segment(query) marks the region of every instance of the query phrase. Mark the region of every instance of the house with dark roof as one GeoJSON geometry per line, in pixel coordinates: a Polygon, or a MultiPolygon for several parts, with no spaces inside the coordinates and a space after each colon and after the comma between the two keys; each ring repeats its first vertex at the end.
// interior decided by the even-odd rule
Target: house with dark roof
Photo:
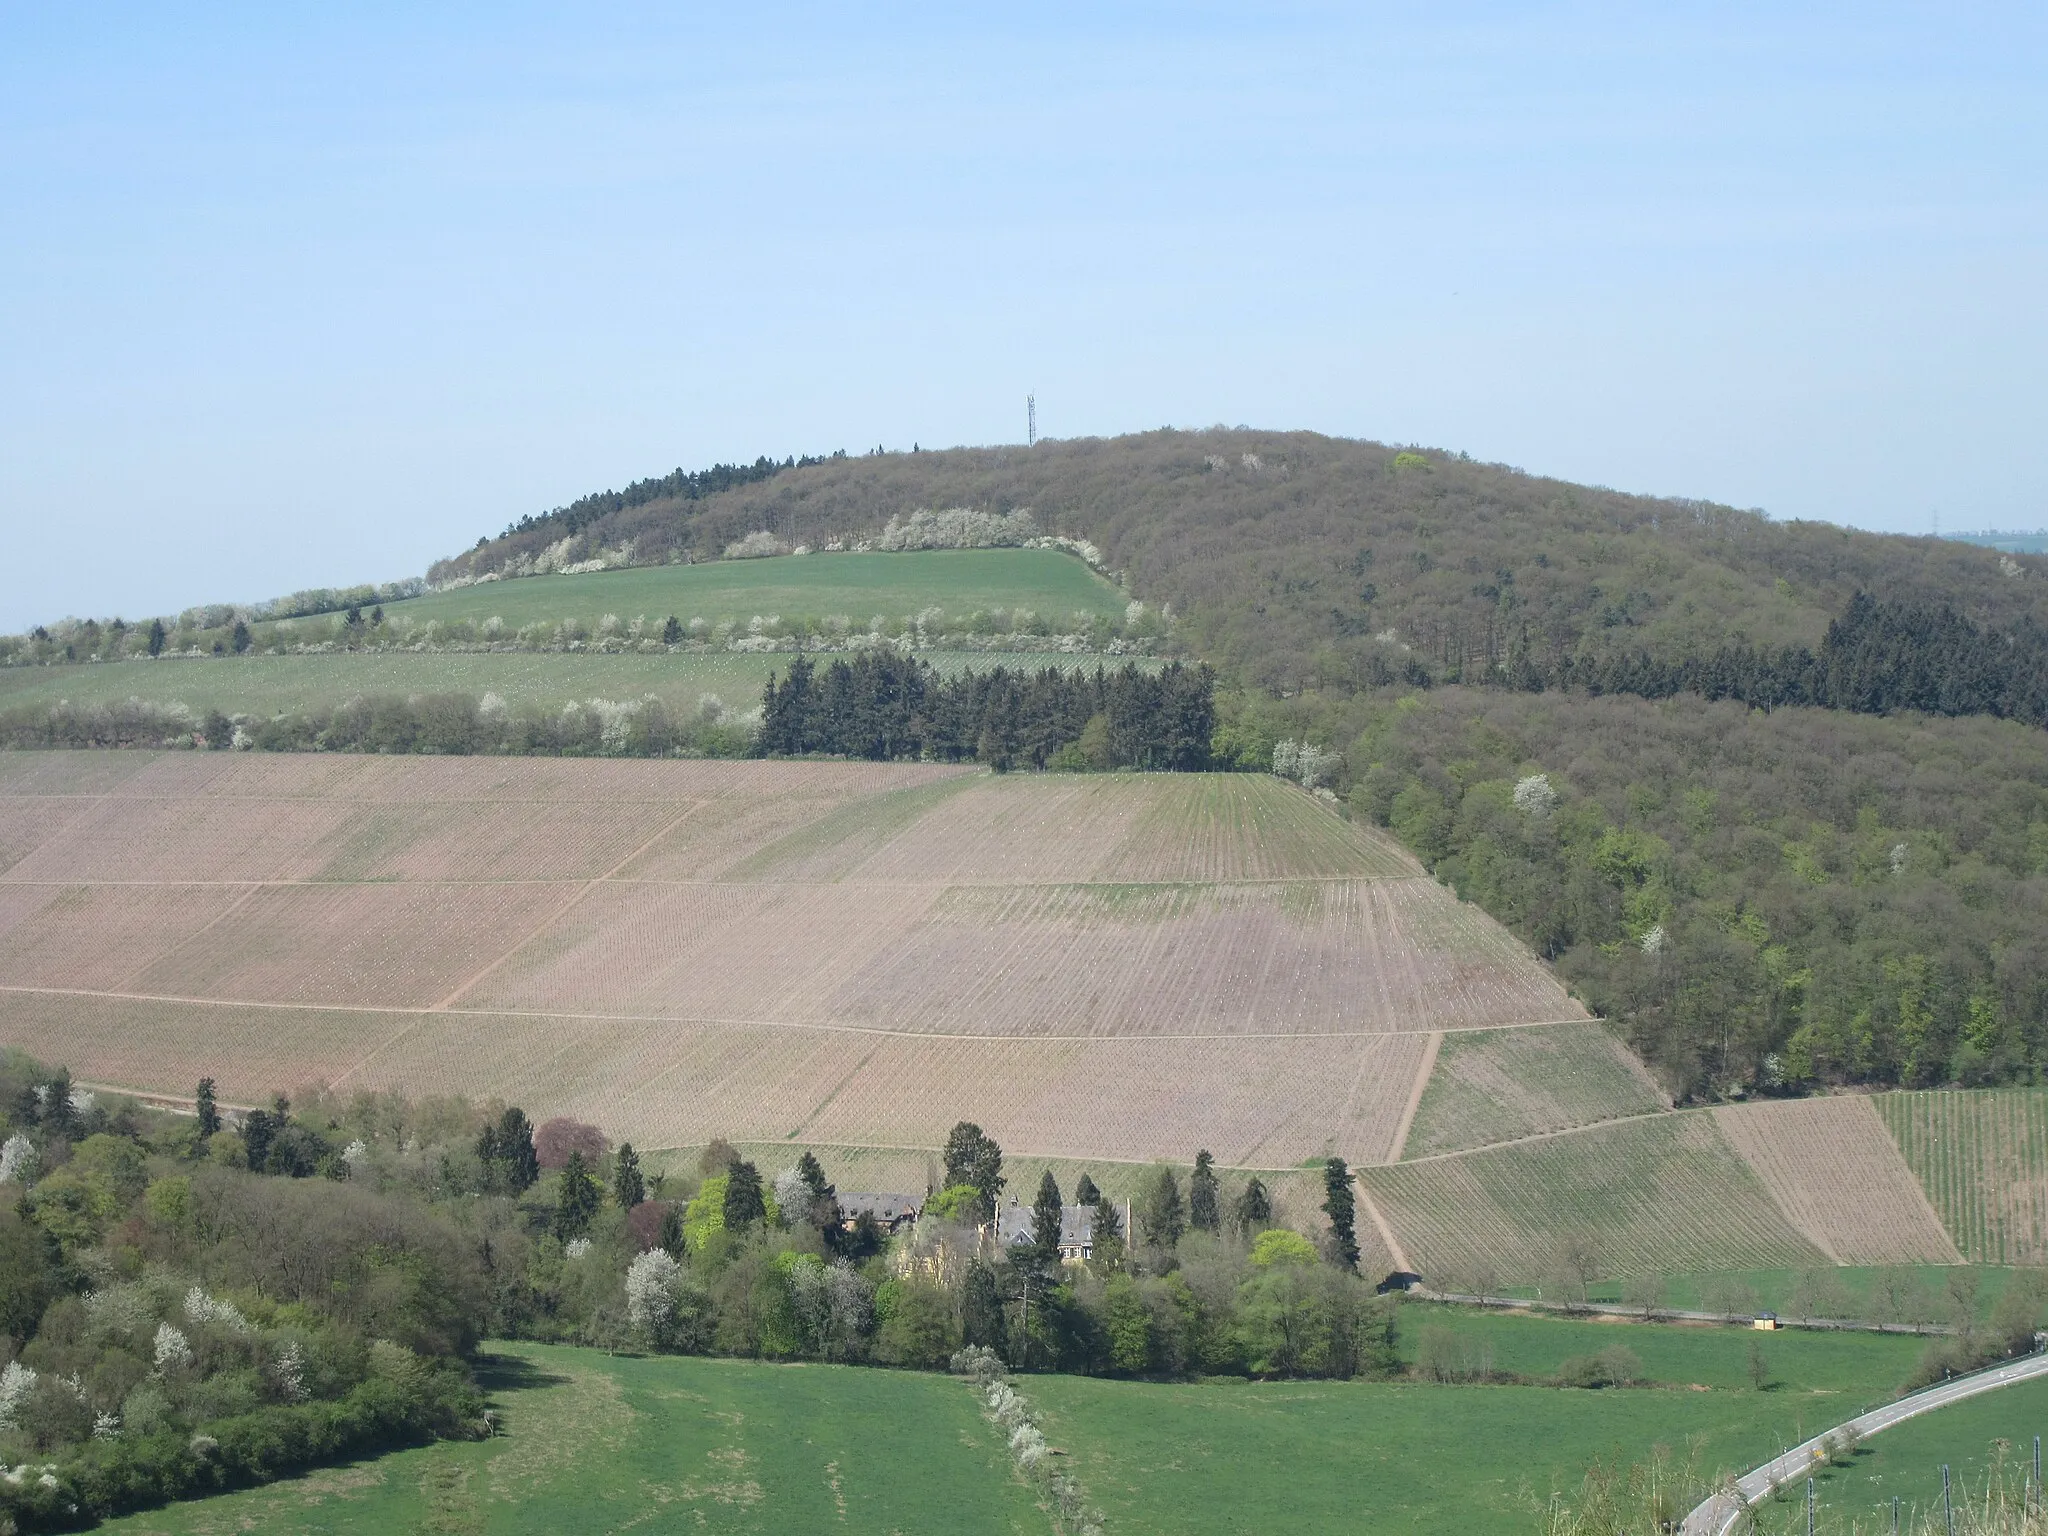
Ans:
{"type": "Polygon", "coordinates": [[[886,1235],[895,1236],[909,1231],[915,1224],[922,1206],[922,1197],[912,1194],[893,1192],[858,1192],[837,1194],[843,1230],[852,1232],[862,1215],[869,1215],[886,1235]]]}
{"type": "MultiPolygon", "coordinates": [[[[1093,1207],[1067,1204],[1061,1214],[1060,1256],[1063,1263],[1081,1263],[1092,1257],[1093,1207]]],[[[1012,1202],[999,1209],[995,1226],[997,1240],[1005,1250],[1035,1242],[1033,1208],[1012,1202]]]]}

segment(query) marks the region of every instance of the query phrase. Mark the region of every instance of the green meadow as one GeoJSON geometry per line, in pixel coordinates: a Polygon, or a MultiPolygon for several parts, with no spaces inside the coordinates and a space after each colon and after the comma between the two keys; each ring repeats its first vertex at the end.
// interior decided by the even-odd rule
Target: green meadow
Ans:
{"type": "MultiPolygon", "coordinates": [[[[1411,1305],[1401,1323],[1406,1356],[1426,1323],[1483,1336],[1501,1369],[1542,1376],[1571,1356],[1621,1342],[1662,1385],[1600,1390],[1411,1383],[1214,1381],[1171,1385],[1046,1375],[1016,1379],[1115,1533],[1534,1531],[1537,1511],[1553,1489],[1571,1489],[1594,1458],[1640,1460],[1661,1444],[1707,1473],[1750,1465],[1892,1393],[1912,1363],[1917,1341],[1883,1336],[1785,1333],[1764,1339],[1770,1386],[1750,1386],[1748,1331],[1718,1327],[1576,1322],[1411,1305]]],[[[436,1445],[109,1524],[127,1536],[199,1536],[253,1530],[333,1536],[389,1532],[536,1532],[1050,1531],[964,1382],[941,1376],[853,1367],[788,1366],[699,1358],[629,1358],[555,1346],[498,1344],[485,1379],[506,1429],[492,1442],[436,1445]]],[[[1959,1445],[1998,1431],[1957,1421],[1959,1445]]]]}
{"type": "MultiPolygon", "coordinates": [[[[284,656],[276,655],[0,668],[0,710],[31,706],[119,703],[134,698],[162,704],[181,703],[193,710],[264,716],[345,701],[360,696],[495,692],[513,707],[528,703],[555,707],[594,697],[625,701],[654,695],[675,708],[694,709],[707,693],[742,711],[757,705],[767,676],[788,670],[790,654],[702,654],[618,655],[550,652],[368,652],[284,656]]],[[[1047,653],[921,652],[920,658],[947,675],[968,669],[1123,666],[1126,660],[1047,653]]],[[[1159,663],[1141,657],[1136,664],[1149,670],[1159,663]]]]}
{"type": "Polygon", "coordinates": [[[258,1530],[276,1536],[486,1532],[520,1536],[613,1532],[956,1532],[966,1536],[1042,1535],[1048,1527],[1028,1488],[1012,1475],[1001,1435],[981,1417],[972,1390],[960,1380],[934,1375],[826,1366],[779,1366],[701,1358],[621,1358],[590,1350],[521,1344],[499,1346],[484,1377],[504,1417],[505,1432],[493,1441],[442,1444],[321,1471],[258,1489],[108,1522],[102,1529],[128,1536],[212,1536],[258,1530]]]}
{"type": "Polygon", "coordinates": [[[1122,619],[1127,597],[1077,557],[1056,550],[989,549],[810,555],[520,578],[460,588],[386,605],[387,617],[446,624],[501,619],[508,629],[571,618],[592,624],[608,613],[626,621],[643,616],[658,623],[666,617],[744,623],[754,616],[811,617],[844,616],[863,629],[875,615],[898,619],[935,607],[952,616],[997,608],[1033,610],[1061,630],[1074,629],[1073,617],[1122,619]]]}

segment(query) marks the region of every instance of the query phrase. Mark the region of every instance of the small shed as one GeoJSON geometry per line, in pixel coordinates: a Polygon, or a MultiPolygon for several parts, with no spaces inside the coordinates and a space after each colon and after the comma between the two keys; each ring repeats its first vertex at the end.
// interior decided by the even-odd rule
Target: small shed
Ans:
{"type": "Polygon", "coordinates": [[[1752,1323],[1752,1329],[1759,1331],[1778,1331],[1780,1327],[1780,1320],[1774,1312],[1765,1311],[1757,1314],[1752,1323]]]}

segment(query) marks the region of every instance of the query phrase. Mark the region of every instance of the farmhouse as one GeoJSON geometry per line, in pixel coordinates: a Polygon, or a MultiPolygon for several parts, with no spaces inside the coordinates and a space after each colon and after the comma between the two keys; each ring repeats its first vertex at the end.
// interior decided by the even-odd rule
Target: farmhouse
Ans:
{"type": "Polygon", "coordinates": [[[841,1226],[845,1231],[852,1232],[861,1216],[867,1214],[886,1235],[896,1236],[909,1231],[914,1226],[921,1209],[921,1198],[913,1194],[887,1192],[838,1193],[837,1200],[841,1215],[841,1226]]]}
{"type": "MultiPolygon", "coordinates": [[[[1068,1205],[1061,1210],[1060,1259],[1065,1263],[1081,1263],[1092,1257],[1092,1235],[1094,1211],[1091,1207],[1068,1205]]],[[[1033,1208],[1012,1202],[999,1210],[995,1225],[997,1239],[1004,1249],[1034,1243],[1033,1208]]]]}

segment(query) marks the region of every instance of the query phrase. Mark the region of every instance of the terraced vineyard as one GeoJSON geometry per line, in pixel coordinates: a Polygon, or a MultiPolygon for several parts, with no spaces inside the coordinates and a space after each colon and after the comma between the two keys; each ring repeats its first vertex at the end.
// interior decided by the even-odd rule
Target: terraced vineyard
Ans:
{"type": "Polygon", "coordinates": [[[2048,1091],[2016,1089],[1963,1092],[1916,1092],[1879,1095],[1874,1104],[1960,1251],[1973,1262],[2037,1265],[2048,1261],[2048,1091]]]}
{"type": "Polygon", "coordinates": [[[1714,1111],[1719,1126],[1795,1226],[1837,1264],[1956,1263],[1961,1259],[1920,1185],[1866,1096],[1839,1096],[1725,1107],[1714,1111]]]}
{"type": "Polygon", "coordinates": [[[1567,1023],[1549,1027],[1445,1034],[1432,1077],[1401,1155],[1412,1158],[1463,1150],[1611,1119],[1658,1112],[1669,1105],[1643,1067],[1604,1027],[1593,1023],[1567,1023]]]}
{"type": "Polygon", "coordinates": [[[931,1149],[958,1118],[977,1119],[1018,1155],[1137,1161],[1209,1147],[1227,1165],[1286,1170],[1332,1151],[1364,1164],[1392,1159],[1437,1034],[1584,1017],[1531,955],[1420,872],[1404,853],[1283,782],[1262,776],[993,776],[931,765],[383,758],[233,754],[32,754],[0,759],[0,1038],[67,1062],[80,1077],[173,1094],[211,1074],[227,1098],[250,1100],[309,1081],[508,1098],[538,1115],[573,1112],[647,1146],[696,1144],[714,1134],[761,1142],[931,1149]]]}
{"type": "Polygon", "coordinates": [[[1360,1179],[1395,1231],[1412,1264],[1448,1280],[1478,1276],[1542,1278],[1555,1274],[1569,1249],[1576,1249],[1599,1275],[1822,1264],[1821,1251],[1795,1229],[1721,1133],[1710,1111],[1656,1115],[1504,1147],[1365,1169],[1360,1179]]]}

